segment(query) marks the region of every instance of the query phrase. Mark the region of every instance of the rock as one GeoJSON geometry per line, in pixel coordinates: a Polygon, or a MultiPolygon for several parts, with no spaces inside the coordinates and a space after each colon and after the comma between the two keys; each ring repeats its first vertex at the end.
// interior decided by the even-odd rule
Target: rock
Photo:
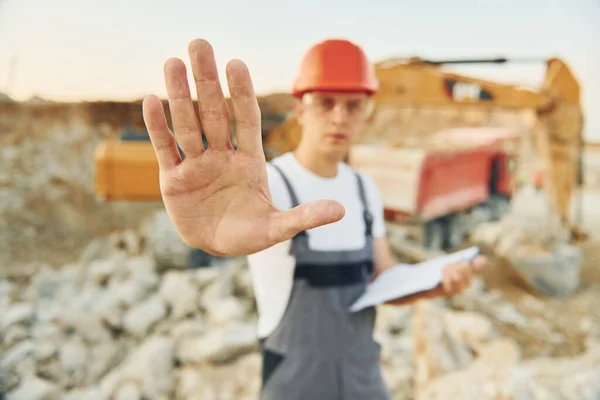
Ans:
{"type": "Polygon", "coordinates": [[[126,309],[134,305],[145,298],[147,294],[147,290],[143,282],[131,280],[120,282],[113,284],[112,283],[109,291],[113,293],[117,300],[120,306],[126,309]]]}
{"type": "Polygon", "coordinates": [[[68,381],[66,380],[64,371],[62,369],[60,362],[57,358],[51,358],[49,359],[39,360],[36,365],[36,371],[37,375],[45,379],[53,382],[60,385],[65,382],[68,388],[68,381]]]}
{"type": "MultiPolygon", "coordinates": [[[[204,311],[209,311],[213,304],[225,298],[236,296],[236,279],[243,271],[247,269],[245,260],[238,258],[232,258],[230,262],[220,267],[212,267],[218,271],[216,278],[209,283],[211,284],[203,288],[203,282],[199,282],[199,286],[201,287],[201,297],[200,302],[201,306],[204,311]]],[[[212,273],[207,271],[205,277],[212,278],[212,273]]],[[[197,274],[197,279],[202,276],[201,274],[197,274]]]]}
{"type": "Polygon", "coordinates": [[[531,254],[525,250],[521,251],[512,252],[506,256],[512,267],[527,284],[537,293],[544,296],[555,297],[567,296],[573,293],[578,289],[580,281],[580,273],[583,260],[582,250],[575,246],[567,244],[561,244],[551,251],[535,254],[531,254]]]}
{"type": "MultiPolygon", "coordinates": [[[[86,271],[89,267],[89,265],[92,261],[104,258],[108,254],[110,253],[110,249],[109,238],[103,237],[94,238],[85,246],[78,259],[78,264],[82,266],[82,271],[86,271]]],[[[81,282],[79,274],[77,281],[81,282]]]]}
{"type": "Polygon", "coordinates": [[[582,251],[576,246],[569,244],[569,232],[563,225],[557,215],[553,214],[546,199],[528,188],[519,191],[513,199],[511,210],[499,222],[495,222],[493,226],[484,226],[477,230],[473,236],[476,243],[490,247],[497,254],[506,259],[513,269],[528,286],[538,294],[552,297],[569,295],[575,292],[579,286],[579,279],[582,262],[582,251]]]}
{"type": "Polygon", "coordinates": [[[600,397],[600,343],[591,343],[586,353],[576,357],[552,358],[541,357],[527,361],[522,365],[540,389],[537,399],[541,399],[596,400],[600,397]]]}
{"type": "Polygon", "coordinates": [[[95,306],[101,297],[105,289],[95,286],[88,286],[79,291],[73,289],[61,303],[63,307],[63,313],[60,315],[61,323],[66,329],[75,329],[79,325],[77,319],[82,314],[93,312],[95,306]],[[78,301],[73,301],[75,299],[78,301]]]}
{"type": "Polygon", "coordinates": [[[8,393],[7,400],[57,400],[61,398],[61,391],[56,385],[50,382],[34,376],[29,376],[25,378],[17,389],[8,393]]]}
{"type": "Polygon", "coordinates": [[[198,269],[193,271],[192,274],[196,282],[201,290],[203,290],[208,287],[212,284],[218,279],[222,272],[222,268],[218,267],[210,267],[208,268],[198,269]]]}
{"type": "Polygon", "coordinates": [[[16,344],[24,340],[29,338],[29,333],[28,328],[22,325],[11,325],[10,327],[4,330],[3,337],[3,345],[6,347],[12,347],[16,344]]]}
{"type": "Polygon", "coordinates": [[[69,310],[65,305],[58,301],[49,300],[37,304],[37,310],[36,314],[37,324],[55,324],[61,327],[66,327],[69,322],[69,310]]]}
{"type": "Polygon", "coordinates": [[[413,315],[413,328],[412,332],[415,345],[415,389],[418,393],[430,380],[456,370],[460,370],[470,364],[474,358],[473,354],[467,346],[454,340],[448,333],[445,328],[443,315],[444,311],[443,307],[436,301],[423,300],[416,304],[413,315]]]}
{"type": "Polygon", "coordinates": [[[112,234],[109,238],[109,245],[114,248],[125,252],[130,255],[137,255],[141,253],[144,246],[144,237],[131,229],[125,229],[125,230],[112,234]]]}
{"type": "Polygon", "coordinates": [[[165,301],[170,306],[172,319],[180,319],[186,316],[197,312],[199,308],[199,303],[198,287],[189,278],[189,274],[177,271],[169,271],[164,275],[160,290],[160,294],[165,301]]]}
{"type": "Polygon", "coordinates": [[[228,324],[243,318],[245,314],[245,310],[238,299],[231,297],[226,297],[226,298],[215,300],[206,311],[206,323],[212,328],[217,328],[228,324]]]}
{"type": "Polygon", "coordinates": [[[82,339],[91,344],[111,341],[110,332],[105,328],[97,314],[78,312],[73,316],[71,325],[82,339]]]}
{"type": "Polygon", "coordinates": [[[149,290],[156,288],[159,280],[159,277],[156,271],[156,263],[149,255],[140,255],[139,256],[129,257],[124,260],[123,267],[126,272],[128,272],[130,279],[139,277],[139,281],[145,281],[147,284],[146,288],[149,290]]]}
{"type": "Polygon", "coordinates": [[[225,327],[200,336],[189,336],[183,337],[178,345],[176,350],[177,358],[182,364],[202,364],[208,362],[219,363],[232,359],[256,350],[258,342],[255,324],[241,323],[235,322],[225,327]]]}
{"type": "Polygon", "coordinates": [[[250,299],[254,297],[254,289],[253,284],[252,277],[248,268],[244,267],[239,273],[235,278],[233,292],[234,296],[241,298],[250,299]]]}
{"type": "Polygon", "coordinates": [[[68,268],[62,269],[59,271],[53,270],[50,266],[46,265],[38,270],[32,278],[30,289],[31,291],[28,297],[33,301],[41,301],[45,299],[51,299],[55,297],[61,286],[62,286],[72,283],[72,279],[69,279],[69,273],[71,272],[68,268]]]}
{"type": "Polygon", "coordinates": [[[225,298],[232,296],[233,292],[233,284],[226,274],[226,270],[222,270],[215,280],[208,286],[202,289],[200,293],[200,304],[202,311],[209,312],[216,303],[225,298]]]}
{"type": "Polygon", "coordinates": [[[98,260],[92,261],[88,267],[88,273],[95,283],[102,286],[106,285],[109,281],[112,276],[115,275],[119,268],[119,265],[111,259],[105,260],[98,260]]]}
{"type": "MultiPolygon", "coordinates": [[[[13,297],[16,293],[15,285],[10,282],[6,280],[0,280],[0,307],[4,308],[8,308],[8,305],[13,302],[13,297]]],[[[1,316],[0,319],[1,322],[1,316]]]]}
{"type": "Polygon", "coordinates": [[[478,354],[478,360],[488,365],[498,367],[516,365],[521,359],[522,355],[518,345],[514,340],[505,338],[498,338],[480,346],[478,354]]]}
{"type": "Polygon", "coordinates": [[[15,324],[23,324],[28,325],[32,322],[35,317],[35,310],[33,305],[29,303],[14,303],[7,311],[0,316],[1,323],[0,328],[2,331],[15,324]]]}
{"type": "Polygon", "coordinates": [[[69,389],[84,384],[86,378],[88,363],[90,360],[88,351],[80,337],[74,336],[69,339],[59,351],[59,359],[63,375],[61,381],[61,387],[69,389]]]}
{"type": "Polygon", "coordinates": [[[32,338],[35,344],[35,354],[38,361],[42,361],[48,359],[57,355],[60,348],[62,347],[66,340],[66,336],[63,330],[56,325],[51,323],[45,323],[43,324],[38,324],[32,328],[32,338]]]}
{"type": "Polygon", "coordinates": [[[83,389],[77,389],[70,392],[64,395],[62,399],[65,400],[109,400],[108,396],[99,388],[95,386],[93,386],[83,389]]]}
{"type": "Polygon", "coordinates": [[[495,314],[497,319],[505,323],[519,327],[520,326],[522,327],[528,325],[528,320],[517,310],[513,304],[506,303],[504,304],[499,304],[494,308],[495,314]]]}
{"type": "Polygon", "coordinates": [[[503,232],[503,228],[502,225],[496,222],[486,222],[477,224],[475,230],[472,231],[471,238],[472,240],[480,245],[485,245],[494,248],[500,239],[503,232]]]}
{"type": "Polygon", "coordinates": [[[376,329],[393,334],[400,334],[404,331],[409,328],[412,311],[412,306],[403,307],[384,305],[377,309],[376,329]]]}
{"type": "Polygon", "coordinates": [[[130,380],[141,382],[142,395],[146,398],[158,399],[164,396],[168,396],[172,389],[172,374],[174,359],[174,349],[173,342],[170,338],[156,336],[148,338],[132,351],[122,363],[108,375],[102,379],[100,386],[104,392],[113,395],[121,383],[130,380]]]}
{"type": "Polygon", "coordinates": [[[464,370],[452,372],[430,383],[419,397],[425,400],[452,398],[470,400],[494,400],[498,399],[519,400],[560,400],[564,399],[595,400],[600,396],[600,347],[594,346],[584,355],[574,358],[541,358],[518,363],[516,345],[510,345],[508,341],[499,341],[490,345],[474,363],[464,370]]]}
{"type": "Polygon", "coordinates": [[[144,236],[146,237],[147,243],[153,258],[156,262],[158,269],[162,270],[174,268],[183,269],[189,267],[189,257],[192,250],[180,237],[171,221],[169,216],[166,211],[162,210],[153,215],[147,225],[144,236]]]}
{"type": "Polygon", "coordinates": [[[22,378],[22,377],[35,375],[36,364],[35,361],[35,348],[34,343],[30,340],[21,342],[6,352],[0,360],[0,369],[4,376],[4,386],[9,390],[18,385],[22,378]]]}
{"type": "Polygon", "coordinates": [[[173,326],[171,330],[171,335],[176,343],[177,343],[185,337],[190,336],[199,336],[205,332],[205,326],[203,321],[200,317],[195,319],[182,321],[173,326]]]}
{"type": "Polygon", "coordinates": [[[381,361],[387,366],[391,366],[397,364],[407,365],[408,366],[413,367],[414,343],[412,336],[410,333],[400,336],[395,336],[385,332],[380,331],[376,331],[376,337],[381,346],[381,361]]]}
{"type": "Polygon", "coordinates": [[[449,310],[444,311],[444,319],[445,329],[453,340],[467,345],[472,349],[480,348],[481,344],[486,343],[495,338],[497,334],[491,322],[481,314],[465,311],[461,312],[449,310]]]}
{"type": "Polygon", "coordinates": [[[412,365],[394,364],[393,366],[385,367],[382,372],[386,385],[393,395],[394,399],[414,399],[413,382],[413,370],[412,365]]]}
{"type": "Polygon", "coordinates": [[[117,388],[113,397],[114,400],[143,400],[142,390],[139,385],[136,381],[129,380],[121,383],[117,388]]]}
{"type": "Polygon", "coordinates": [[[256,399],[259,394],[261,386],[262,358],[257,352],[242,356],[234,365],[233,368],[235,372],[232,374],[235,379],[231,388],[234,395],[229,398],[236,399],[256,399]]]}
{"type": "Polygon", "coordinates": [[[122,327],[123,319],[123,309],[121,301],[115,292],[110,290],[107,290],[100,295],[94,307],[94,311],[101,323],[108,328],[113,329],[119,329],[122,327]]]}
{"type": "Polygon", "coordinates": [[[207,397],[206,394],[208,384],[200,369],[193,367],[185,366],[177,371],[175,381],[176,390],[175,393],[177,399],[198,400],[203,400],[212,397],[207,397]]]}
{"type": "Polygon", "coordinates": [[[141,337],[145,336],[153,325],[166,316],[167,311],[163,299],[158,295],[154,295],[141,303],[135,306],[125,314],[124,321],[124,326],[126,330],[137,337],[141,337]]]}
{"type": "Polygon", "coordinates": [[[101,378],[113,368],[117,366],[124,357],[124,352],[122,348],[116,344],[111,342],[97,344],[89,349],[89,358],[94,361],[87,366],[87,384],[93,384],[99,382],[101,378]]]}

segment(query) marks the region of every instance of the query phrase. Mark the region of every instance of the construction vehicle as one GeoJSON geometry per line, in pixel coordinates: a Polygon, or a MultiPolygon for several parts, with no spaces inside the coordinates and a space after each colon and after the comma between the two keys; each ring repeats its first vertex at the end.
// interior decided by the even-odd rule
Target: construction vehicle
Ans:
{"type": "Polygon", "coordinates": [[[431,136],[430,142],[424,142],[415,148],[385,146],[364,144],[356,145],[352,150],[349,161],[355,169],[370,176],[379,188],[383,200],[385,219],[412,228],[407,230],[407,237],[430,250],[449,250],[460,246],[481,222],[497,221],[503,217],[514,194],[516,177],[513,169],[519,135],[517,130],[506,128],[454,128],[440,131],[431,136]]]}

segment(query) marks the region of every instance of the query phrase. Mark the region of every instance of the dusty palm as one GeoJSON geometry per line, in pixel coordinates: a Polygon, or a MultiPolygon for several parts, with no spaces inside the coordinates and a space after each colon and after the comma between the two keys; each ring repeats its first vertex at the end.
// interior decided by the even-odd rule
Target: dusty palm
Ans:
{"type": "Polygon", "coordinates": [[[235,113],[237,150],[230,143],[230,116],[219,80],[212,48],[206,41],[198,39],[189,44],[189,53],[197,92],[200,121],[197,119],[190,93],[185,65],[180,59],[169,59],[165,64],[165,78],[174,134],[169,129],[160,99],[152,95],[144,99],[143,114],[160,167],[160,186],[166,210],[183,240],[189,245],[216,255],[248,255],[288,239],[301,231],[337,221],[343,217],[344,209],[339,203],[328,200],[307,203],[288,211],[277,210],[272,204],[268,186],[264,154],[262,149],[260,111],[249,73],[245,65],[239,59],[229,62],[226,69],[228,85],[235,113]],[[206,136],[208,149],[203,148],[201,126],[206,136]],[[182,162],[175,143],[180,145],[185,157],[182,162]]]}

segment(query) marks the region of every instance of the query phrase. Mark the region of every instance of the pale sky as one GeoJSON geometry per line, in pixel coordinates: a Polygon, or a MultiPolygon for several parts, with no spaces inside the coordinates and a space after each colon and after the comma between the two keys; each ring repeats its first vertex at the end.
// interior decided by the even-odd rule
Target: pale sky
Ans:
{"type": "MultiPolygon", "coordinates": [[[[97,100],[131,100],[152,93],[165,97],[162,63],[171,56],[182,57],[187,65],[187,44],[192,38],[203,37],[213,44],[222,78],[226,61],[238,57],[248,64],[258,94],[289,90],[300,59],[310,45],[327,37],[345,37],[362,45],[373,62],[390,57],[416,55],[435,59],[497,56],[546,58],[552,56],[561,57],[570,65],[581,82],[587,123],[586,137],[600,141],[600,0],[404,0],[305,0],[301,1],[271,0],[170,0],[54,0],[0,0],[0,90],[22,101],[34,95],[60,101],[97,100]],[[13,75],[9,80],[11,59],[13,75]]],[[[537,84],[543,79],[544,69],[542,64],[531,66],[462,67],[456,70],[502,81],[537,84]]]]}

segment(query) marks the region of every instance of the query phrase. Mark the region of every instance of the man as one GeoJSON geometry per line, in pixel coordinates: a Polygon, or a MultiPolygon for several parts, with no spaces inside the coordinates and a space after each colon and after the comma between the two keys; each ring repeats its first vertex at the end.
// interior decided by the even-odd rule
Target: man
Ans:
{"type": "MultiPolygon", "coordinates": [[[[284,154],[266,165],[261,141],[260,112],[248,70],[242,62],[235,60],[227,64],[227,78],[235,115],[238,149],[234,150],[229,139],[229,115],[219,82],[212,48],[205,40],[190,42],[189,50],[198,96],[200,122],[196,119],[183,62],[175,58],[165,63],[165,78],[175,135],[169,131],[160,100],[152,95],[144,100],[144,117],[159,161],[161,190],[166,208],[183,240],[189,245],[217,255],[248,255],[260,317],[259,334],[263,347],[263,378],[262,399],[323,399],[391,399],[384,383],[379,362],[380,347],[372,338],[375,316],[374,307],[350,314],[348,308],[371,280],[394,263],[386,242],[381,198],[375,185],[368,177],[356,173],[343,161],[367,121],[372,108],[372,96],[379,87],[372,66],[361,49],[349,41],[331,40],[316,44],[305,56],[293,91],[297,99],[296,112],[303,129],[301,142],[295,152],[284,154]],[[187,158],[182,162],[175,146],[177,140],[187,158]],[[209,149],[202,146],[200,126],[204,129],[209,149]]],[[[418,299],[457,294],[469,285],[473,272],[486,261],[480,258],[471,265],[460,263],[448,265],[443,272],[443,286],[394,304],[407,304],[418,299]]]]}

